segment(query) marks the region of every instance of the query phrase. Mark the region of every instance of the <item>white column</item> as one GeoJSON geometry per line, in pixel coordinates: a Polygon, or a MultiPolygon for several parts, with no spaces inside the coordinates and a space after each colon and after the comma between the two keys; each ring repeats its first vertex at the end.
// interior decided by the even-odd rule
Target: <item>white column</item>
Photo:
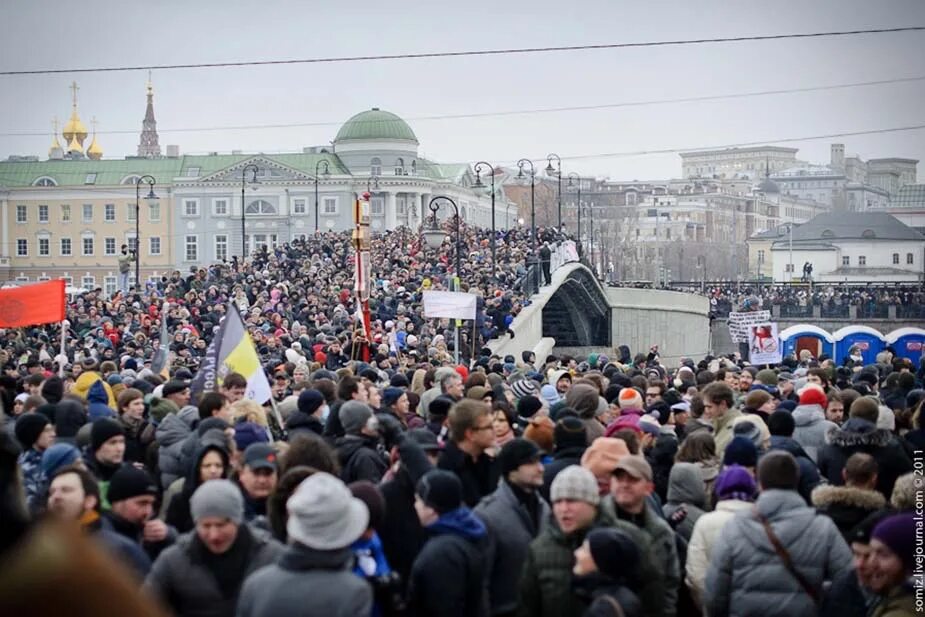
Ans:
{"type": "Polygon", "coordinates": [[[420,212],[419,206],[420,202],[420,196],[416,193],[406,193],[406,213],[403,223],[410,227],[415,227],[418,223],[420,212]]]}
{"type": "Polygon", "coordinates": [[[392,230],[397,226],[396,205],[396,197],[394,192],[389,191],[384,194],[385,200],[384,206],[385,210],[385,228],[388,230],[392,230]]]}
{"type": "Polygon", "coordinates": [[[0,255],[5,256],[10,256],[9,243],[9,199],[5,197],[0,202],[0,225],[2,225],[2,246],[0,246],[0,255]]]}

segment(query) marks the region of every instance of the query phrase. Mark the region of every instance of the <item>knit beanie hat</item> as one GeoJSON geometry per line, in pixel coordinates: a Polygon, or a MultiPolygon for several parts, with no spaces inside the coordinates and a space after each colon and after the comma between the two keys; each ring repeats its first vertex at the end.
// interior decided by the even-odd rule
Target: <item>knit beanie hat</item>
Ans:
{"type": "Polygon", "coordinates": [[[130,465],[124,465],[117,470],[110,480],[107,495],[109,502],[114,503],[135,497],[145,495],[158,496],[158,487],[148,472],[130,465]]]}
{"type": "Polygon", "coordinates": [[[270,441],[266,429],[262,426],[253,422],[242,422],[235,425],[234,430],[234,440],[238,450],[242,452],[249,446],[255,443],[267,443],[270,441]]]}
{"type": "Polygon", "coordinates": [[[462,504],[462,486],[460,480],[454,473],[438,469],[434,469],[425,474],[418,482],[415,491],[417,496],[428,506],[432,508],[441,515],[459,508],[462,504]]]}
{"type": "Polygon", "coordinates": [[[731,465],[736,464],[745,467],[754,467],[757,465],[758,451],[753,441],[745,437],[739,436],[735,436],[727,446],[723,458],[723,465],[731,465]]]}
{"type": "Polygon", "coordinates": [[[501,475],[505,477],[508,473],[517,469],[522,465],[535,462],[539,460],[541,456],[541,452],[535,443],[529,440],[522,438],[516,438],[504,444],[497,457],[501,475]]]}
{"type": "Polygon", "coordinates": [[[305,389],[299,394],[297,406],[299,411],[305,414],[310,415],[314,414],[325,402],[324,395],[319,391],[315,389],[305,389]]]}
{"type": "Polygon", "coordinates": [[[888,547],[897,557],[901,559],[907,572],[911,572],[914,567],[914,556],[916,548],[916,522],[914,513],[902,513],[887,518],[877,524],[871,535],[871,539],[877,539],[888,547]]]}
{"type": "Polygon", "coordinates": [[[155,421],[160,422],[169,414],[177,409],[175,404],[165,399],[154,396],[151,399],[149,403],[149,414],[155,421]]]}
{"type": "Polygon", "coordinates": [[[47,478],[51,478],[57,470],[72,464],[81,458],[80,450],[73,445],[66,443],[56,443],[43,452],[41,466],[47,478]]]}
{"type": "Polygon", "coordinates": [[[607,437],[598,437],[585,451],[581,458],[581,466],[589,470],[595,478],[609,476],[615,469],[621,458],[630,454],[628,447],[622,439],[607,437]]]}
{"type": "Polygon", "coordinates": [[[791,437],[795,429],[795,422],[790,412],[783,410],[779,410],[772,413],[768,419],[768,427],[772,436],[791,437]]]}
{"type": "Polygon", "coordinates": [[[517,414],[520,418],[528,419],[534,416],[542,407],[542,402],[535,396],[529,395],[518,399],[516,408],[517,414]]]}
{"type": "Polygon", "coordinates": [[[325,472],[319,472],[310,476],[303,481],[285,504],[289,515],[286,525],[286,532],[293,541],[318,550],[329,550],[342,549],[349,546],[360,537],[369,525],[369,511],[362,501],[354,497],[341,480],[325,472]]]}
{"type": "Polygon", "coordinates": [[[95,452],[100,447],[107,441],[118,436],[124,436],[125,432],[121,424],[116,420],[109,418],[101,418],[94,422],[91,427],[90,444],[90,450],[95,452]]]}
{"type": "Polygon", "coordinates": [[[396,387],[391,387],[391,386],[384,389],[382,396],[382,403],[383,407],[388,407],[394,405],[399,399],[405,393],[403,389],[396,387]]]}
{"type": "Polygon", "coordinates": [[[824,409],[827,407],[828,401],[826,394],[819,385],[811,384],[806,387],[800,392],[799,397],[800,405],[819,405],[824,409]]]}
{"type": "Polygon", "coordinates": [[[546,384],[541,387],[541,395],[546,401],[550,406],[560,401],[560,397],[554,385],[546,384]]]}
{"type": "Polygon", "coordinates": [[[600,498],[597,481],[591,471],[582,466],[570,465],[558,473],[553,480],[550,489],[550,501],[554,503],[561,500],[566,499],[581,501],[597,506],[600,502],[600,498]]]}
{"type": "Polygon", "coordinates": [[[617,580],[625,579],[629,575],[634,574],[638,565],[640,557],[639,550],[633,539],[622,530],[611,528],[600,528],[592,530],[587,537],[591,555],[599,571],[603,574],[617,580]]]}
{"type": "Polygon", "coordinates": [[[754,416],[745,416],[746,420],[734,423],[733,428],[733,435],[743,437],[749,439],[757,448],[761,448],[762,436],[758,423],[762,423],[762,420],[754,416]]]}
{"type": "Polygon", "coordinates": [[[757,489],[755,480],[749,472],[741,466],[736,464],[730,464],[723,469],[718,476],[715,483],[714,490],[718,500],[736,499],[742,501],[752,501],[757,489]]]}
{"type": "Polygon", "coordinates": [[[620,408],[623,410],[628,409],[643,409],[643,398],[635,388],[628,387],[621,390],[617,400],[620,408]]]}
{"type": "Polygon", "coordinates": [[[386,510],[386,503],[383,495],[376,485],[369,481],[361,480],[349,484],[348,487],[353,496],[363,502],[366,506],[369,513],[369,521],[368,526],[375,530],[379,528],[385,520],[386,510]]]}
{"type": "Polygon", "coordinates": [[[755,377],[755,381],[768,386],[776,387],[778,383],[778,374],[772,369],[764,369],[759,371],[755,377]]]}
{"type": "Polygon", "coordinates": [[[364,403],[352,400],[344,403],[340,408],[338,414],[343,427],[346,434],[358,434],[372,416],[372,411],[370,407],[364,403]]]}
{"type": "Polygon", "coordinates": [[[195,523],[206,517],[213,517],[230,520],[236,524],[240,524],[244,517],[244,503],[241,491],[234,483],[225,479],[213,479],[205,482],[196,489],[190,500],[190,512],[195,523]]]}
{"type": "Polygon", "coordinates": [[[538,389],[536,383],[532,380],[524,378],[514,382],[511,385],[511,389],[515,396],[518,400],[528,396],[536,396],[538,389]]]}
{"type": "Polygon", "coordinates": [[[21,446],[25,450],[32,448],[46,427],[50,422],[46,415],[34,412],[29,412],[20,416],[16,421],[14,430],[15,435],[21,446]]]}
{"type": "Polygon", "coordinates": [[[585,425],[581,420],[575,417],[564,417],[555,424],[554,436],[555,450],[560,451],[568,448],[583,447],[587,446],[587,437],[585,425]]]}

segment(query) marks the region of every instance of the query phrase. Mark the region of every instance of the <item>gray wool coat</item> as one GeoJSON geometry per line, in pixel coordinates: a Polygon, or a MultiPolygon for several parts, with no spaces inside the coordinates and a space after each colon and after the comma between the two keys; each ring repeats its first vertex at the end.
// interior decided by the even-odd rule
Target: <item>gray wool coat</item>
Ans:
{"type": "MultiPolygon", "coordinates": [[[[204,566],[194,561],[192,549],[195,531],[180,536],[174,544],[159,555],[145,581],[145,589],[162,600],[180,617],[221,617],[233,615],[237,598],[227,598],[223,596],[213,574],[204,566]]],[[[250,532],[253,539],[247,562],[247,575],[277,560],[284,551],[284,546],[264,531],[250,527],[250,532]]]]}
{"type": "MultiPolygon", "coordinates": [[[[731,615],[761,615],[765,617],[788,617],[800,615],[815,615],[817,610],[811,598],[787,569],[773,548],[762,525],[750,508],[738,513],[725,525],[714,546],[705,585],[704,608],[711,617],[727,617],[731,615]]],[[[768,519],[775,534],[788,552],[795,567],[810,584],[821,593],[824,581],[830,580],[852,567],[852,554],[832,520],[809,507],[797,492],[773,489],[762,493],[756,503],[757,509],[768,519]]]]}
{"type": "Polygon", "coordinates": [[[489,540],[486,552],[489,594],[492,614],[511,612],[517,608],[518,596],[518,584],[526,557],[529,545],[544,527],[550,517],[550,507],[543,498],[539,496],[539,526],[531,519],[527,510],[517,499],[507,482],[502,480],[495,491],[481,500],[473,512],[487,526],[489,540]]]}
{"type": "Polygon", "coordinates": [[[817,461],[817,453],[826,443],[826,435],[829,430],[839,428],[833,422],[826,420],[824,411],[820,405],[799,405],[794,410],[792,414],[795,423],[795,427],[792,438],[802,446],[814,463],[817,461]]]}

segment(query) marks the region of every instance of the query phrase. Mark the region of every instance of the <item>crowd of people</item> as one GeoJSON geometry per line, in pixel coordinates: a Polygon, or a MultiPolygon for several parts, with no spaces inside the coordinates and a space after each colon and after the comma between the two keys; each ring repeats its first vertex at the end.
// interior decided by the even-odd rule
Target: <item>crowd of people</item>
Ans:
{"type": "MultiPolygon", "coordinates": [[[[34,347],[26,361],[13,362],[0,382],[5,424],[0,434],[0,601],[10,614],[99,614],[268,617],[273,615],[568,616],[826,615],[890,617],[915,614],[916,504],[922,500],[912,461],[924,447],[925,368],[883,351],[873,365],[840,363],[806,354],[760,370],[735,356],[683,361],[675,371],[662,366],[656,350],[617,357],[500,357],[481,347],[465,363],[455,364],[425,320],[416,324],[413,297],[427,278],[436,287],[446,266],[424,266],[397,237],[390,257],[396,296],[377,295],[377,320],[405,323],[404,351],[379,350],[370,363],[360,361],[335,334],[352,330],[345,300],[327,318],[320,302],[350,285],[333,273],[330,284],[283,289],[263,272],[311,271],[308,280],[346,265],[330,234],[319,248],[297,258],[284,251],[262,256],[240,273],[240,287],[210,284],[211,270],[168,282],[167,295],[185,299],[166,377],[142,366],[155,349],[157,306],[97,300],[79,306],[74,326],[95,324],[105,306],[100,354],[95,333],[61,378],[34,347]],[[216,390],[190,396],[191,363],[216,320],[220,295],[227,293],[258,331],[265,322],[276,328],[254,338],[272,376],[273,406],[246,398],[247,379],[227,373],[216,390]],[[125,330],[139,309],[147,323],[125,330]],[[430,341],[416,348],[412,335],[430,341]]],[[[495,283],[480,279],[489,298],[495,283]]]]}
{"type": "Polygon", "coordinates": [[[702,290],[697,286],[690,291],[705,294],[710,300],[712,313],[724,317],[731,311],[769,310],[774,305],[803,308],[817,306],[830,310],[836,310],[840,307],[854,306],[874,313],[877,308],[890,306],[915,307],[925,306],[925,288],[921,285],[875,285],[853,286],[825,283],[816,283],[811,286],[803,285],[777,285],[707,286],[702,290]]]}

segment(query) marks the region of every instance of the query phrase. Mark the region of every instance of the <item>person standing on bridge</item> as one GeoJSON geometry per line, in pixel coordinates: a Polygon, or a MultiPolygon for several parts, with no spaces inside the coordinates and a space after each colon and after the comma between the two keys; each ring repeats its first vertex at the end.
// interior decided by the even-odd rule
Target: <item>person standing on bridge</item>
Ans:
{"type": "Polygon", "coordinates": [[[544,242],[539,251],[539,255],[543,273],[544,281],[544,285],[551,285],[551,251],[548,242],[544,242]]]}

